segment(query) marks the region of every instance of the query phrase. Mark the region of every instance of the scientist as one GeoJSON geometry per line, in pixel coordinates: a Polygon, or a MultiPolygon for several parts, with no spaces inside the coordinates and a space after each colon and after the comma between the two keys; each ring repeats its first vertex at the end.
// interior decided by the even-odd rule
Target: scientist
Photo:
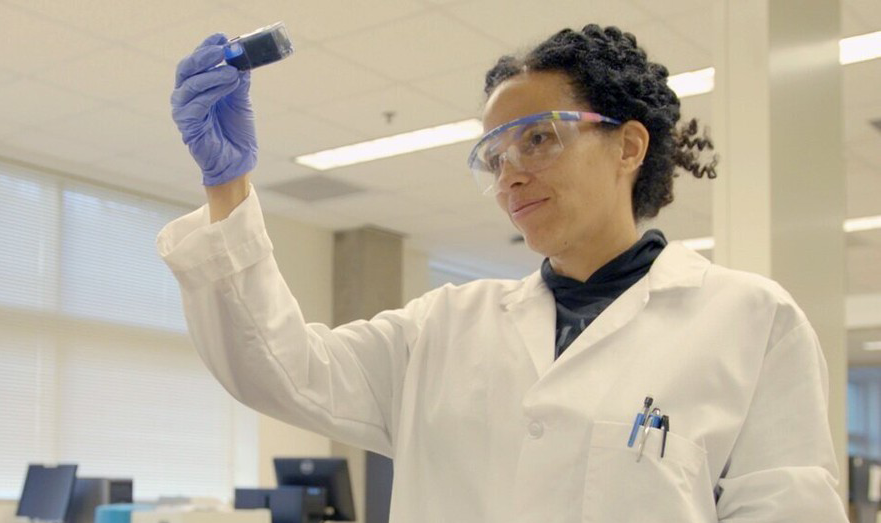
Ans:
{"type": "Polygon", "coordinates": [[[493,196],[533,250],[547,257],[539,270],[521,280],[487,280],[438,288],[396,310],[334,328],[306,323],[274,260],[257,197],[248,179],[258,157],[247,74],[222,65],[224,36],[215,34],[180,63],[172,97],[173,117],[203,175],[208,205],[169,224],[159,235],[158,248],[180,283],[188,324],[197,349],[211,372],[238,400],[277,419],[395,459],[391,523],[759,522],[842,523],[847,521],[836,488],[838,473],[827,420],[827,368],[814,331],[791,297],[777,284],[759,276],[722,268],[653,230],[640,237],[635,225],[672,201],[672,178],[677,167],[698,176],[715,176],[714,161],[701,162],[699,150],[712,147],[693,121],[678,128],[679,100],[667,84],[667,68],[649,61],[631,33],[590,24],[579,31],[562,30],[522,57],[503,56],[486,75],[485,134],[467,159],[483,190],[493,196]]]}

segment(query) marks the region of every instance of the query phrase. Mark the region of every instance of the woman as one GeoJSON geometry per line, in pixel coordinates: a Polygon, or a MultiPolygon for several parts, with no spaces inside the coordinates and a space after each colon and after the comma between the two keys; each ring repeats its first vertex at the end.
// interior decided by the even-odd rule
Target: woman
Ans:
{"type": "Polygon", "coordinates": [[[837,473],[826,414],[826,367],[815,334],[786,291],[765,278],[718,267],[653,230],[639,239],[635,224],[671,202],[673,167],[714,177],[714,164],[700,164],[696,153],[711,143],[696,137],[695,121],[678,131],[679,100],[666,84],[667,69],[648,60],[632,35],[591,24],[580,31],[561,30],[522,58],[502,57],[486,76],[485,135],[468,158],[483,190],[491,192],[532,249],[547,257],[540,270],[520,281],[488,280],[437,289],[399,309],[333,329],[305,323],[274,262],[256,194],[248,183],[257,155],[246,76],[222,65],[222,35],[214,35],[181,63],[172,100],[175,120],[203,172],[209,205],[168,225],[158,239],[159,249],[181,284],[190,329],[199,352],[213,373],[237,399],[280,420],[395,458],[391,521],[564,522],[847,521],[835,489],[837,473]]]}

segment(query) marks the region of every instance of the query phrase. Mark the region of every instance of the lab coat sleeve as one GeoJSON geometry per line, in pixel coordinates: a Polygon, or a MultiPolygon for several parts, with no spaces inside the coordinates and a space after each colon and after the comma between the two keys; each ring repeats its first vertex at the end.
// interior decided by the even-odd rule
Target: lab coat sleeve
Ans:
{"type": "Polygon", "coordinates": [[[717,507],[720,522],[732,523],[785,522],[816,523],[846,523],[847,519],[841,500],[836,491],[838,472],[827,416],[828,392],[827,368],[818,340],[811,326],[798,311],[801,319],[767,349],[747,417],[730,456],[730,468],[718,484],[722,490],[717,507]]]}
{"type": "Polygon", "coordinates": [[[206,206],[167,225],[157,239],[157,248],[179,282],[188,327],[196,349],[211,372],[233,396],[246,405],[278,419],[336,440],[387,455],[393,455],[393,438],[409,347],[418,334],[419,310],[425,300],[415,300],[406,309],[384,312],[369,321],[359,321],[333,329],[319,324],[306,324],[299,306],[279,272],[264,224],[258,200],[253,187],[249,196],[227,219],[210,224],[206,206]]]}

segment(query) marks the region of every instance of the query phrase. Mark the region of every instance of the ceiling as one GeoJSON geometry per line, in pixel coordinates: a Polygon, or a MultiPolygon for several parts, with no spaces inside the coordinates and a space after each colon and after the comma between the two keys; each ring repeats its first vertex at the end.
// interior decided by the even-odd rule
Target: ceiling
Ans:
{"type": "MultiPolygon", "coordinates": [[[[329,171],[322,175],[365,189],[357,194],[309,203],[269,190],[273,185],[317,174],[290,161],[292,156],[480,115],[483,73],[502,55],[536,43],[560,28],[592,22],[617,25],[635,34],[654,60],[665,64],[673,74],[712,66],[712,0],[449,0],[393,0],[251,1],[203,0],[100,1],[0,0],[0,42],[7,51],[0,67],[0,157],[195,206],[204,200],[197,170],[170,119],[169,101],[175,64],[208,34],[221,31],[233,37],[280,19],[285,22],[297,49],[292,59],[253,73],[252,98],[256,110],[260,158],[254,178],[266,211],[334,230],[370,224],[405,234],[409,246],[474,274],[519,276],[532,271],[540,260],[521,243],[510,242],[515,230],[491,200],[477,195],[464,163],[470,142],[329,171]]],[[[881,59],[842,67],[848,217],[881,214],[881,132],[869,123],[881,117],[881,59]]],[[[683,176],[676,181],[676,200],[651,226],[661,227],[672,240],[712,235],[710,181],[683,176]]],[[[847,235],[848,294],[881,294],[881,230],[847,235]]],[[[881,7],[877,0],[842,1],[842,37],[881,30],[881,7]]],[[[683,98],[683,115],[712,125],[711,95],[683,98]]]]}

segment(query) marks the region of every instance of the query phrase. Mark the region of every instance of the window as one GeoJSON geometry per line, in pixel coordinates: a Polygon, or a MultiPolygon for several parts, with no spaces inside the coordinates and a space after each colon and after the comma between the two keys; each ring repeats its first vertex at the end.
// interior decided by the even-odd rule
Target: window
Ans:
{"type": "Polygon", "coordinates": [[[143,500],[164,496],[207,496],[229,500],[235,484],[257,484],[256,415],[235,402],[207,372],[189,342],[175,279],[155,252],[155,236],[164,224],[188,211],[184,208],[43,174],[0,165],[0,393],[3,421],[0,425],[0,498],[17,498],[28,463],[78,463],[80,476],[133,477],[136,498],[143,500]]]}
{"type": "Polygon", "coordinates": [[[881,403],[881,367],[851,367],[848,373],[847,404],[848,426],[848,453],[852,456],[859,456],[871,459],[881,460],[881,403]]]}

